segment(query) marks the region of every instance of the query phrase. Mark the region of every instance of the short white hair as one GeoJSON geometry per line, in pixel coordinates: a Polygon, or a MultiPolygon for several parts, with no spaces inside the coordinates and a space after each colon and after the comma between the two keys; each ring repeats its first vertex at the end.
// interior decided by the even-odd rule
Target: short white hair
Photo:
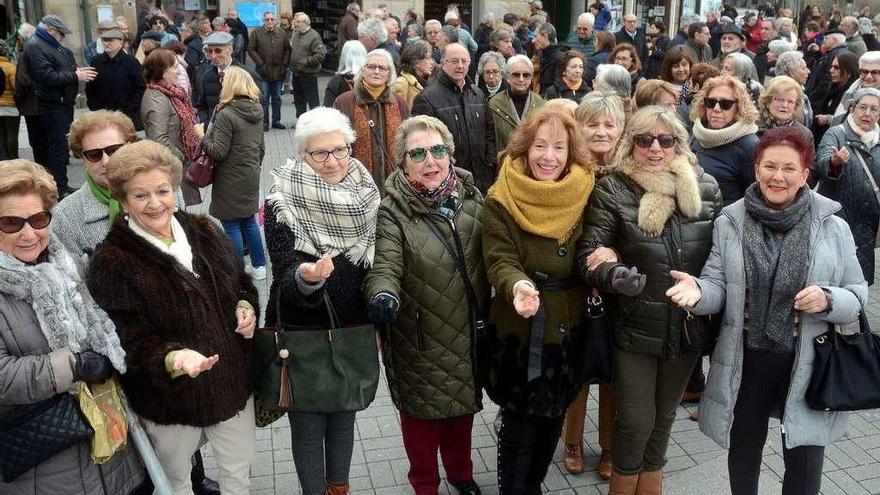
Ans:
{"type": "Polygon", "coordinates": [[[298,12],[294,14],[293,18],[294,20],[298,19],[304,21],[307,26],[310,26],[310,19],[308,15],[306,13],[302,12],[298,12]]]}
{"type": "Polygon", "coordinates": [[[790,51],[780,54],[776,62],[776,71],[777,75],[791,76],[795,70],[799,67],[801,59],[803,61],[803,52],[796,50],[790,51]]]}
{"type": "Polygon", "coordinates": [[[442,28],[442,24],[439,20],[433,19],[429,19],[431,20],[426,21],[424,26],[427,30],[428,25],[437,25],[437,26],[442,28]]]}
{"type": "Polygon", "coordinates": [[[487,12],[481,15],[481,23],[484,24],[496,20],[495,15],[493,12],[487,12]]]}
{"type": "Polygon", "coordinates": [[[455,11],[451,10],[447,11],[444,17],[444,21],[448,21],[452,19],[458,19],[460,18],[457,12],[455,11]]]}
{"type": "Polygon", "coordinates": [[[391,54],[385,48],[379,48],[369,51],[365,58],[365,62],[361,69],[354,77],[354,81],[355,85],[360,85],[363,75],[364,70],[366,70],[367,61],[373,57],[381,57],[389,68],[389,74],[387,83],[387,86],[391,87],[395,84],[397,77],[395,66],[391,54]]]}
{"type": "Polygon", "coordinates": [[[796,50],[796,45],[788,41],[780,39],[771,40],[768,45],[768,50],[774,53],[778,56],[784,53],[796,50]]]}
{"type": "Polygon", "coordinates": [[[838,33],[833,33],[825,35],[827,39],[831,39],[835,41],[835,46],[837,46],[842,45],[846,43],[846,36],[842,33],[836,32],[838,33]]]}
{"type": "Polygon", "coordinates": [[[880,51],[868,51],[863,54],[859,59],[859,69],[863,68],[867,65],[872,64],[880,64],[880,51]]]}
{"type": "Polygon", "coordinates": [[[356,40],[348,40],[343,46],[339,59],[337,74],[349,75],[353,75],[357,74],[365,63],[367,52],[363,44],[356,40]]]}
{"type": "Polygon", "coordinates": [[[386,43],[388,38],[388,32],[383,21],[374,18],[370,18],[358,24],[357,31],[359,36],[361,36],[375,39],[379,45],[386,43]]]}
{"type": "Polygon", "coordinates": [[[295,156],[303,156],[306,152],[310,139],[318,135],[338,132],[344,136],[347,145],[351,145],[357,136],[351,126],[349,118],[337,109],[329,107],[316,107],[298,117],[293,136],[293,150],[295,156]]]}
{"type": "Polygon", "coordinates": [[[511,73],[512,68],[514,64],[520,63],[524,64],[528,67],[528,71],[532,73],[534,72],[534,66],[530,58],[524,55],[519,54],[510,57],[507,61],[504,67],[505,74],[509,76],[511,73]]]}
{"type": "Polygon", "coordinates": [[[582,21],[586,21],[588,24],[593,25],[595,24],[595,16],[590,12],[584,12],[578,16],[577,21],[578,22],[582,21]]]}

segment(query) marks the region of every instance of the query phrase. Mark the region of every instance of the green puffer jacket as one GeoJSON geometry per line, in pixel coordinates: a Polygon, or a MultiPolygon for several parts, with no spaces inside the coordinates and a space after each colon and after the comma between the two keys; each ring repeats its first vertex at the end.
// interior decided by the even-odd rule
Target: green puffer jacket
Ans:
{"type": "Polygon", "coordinates": [[[580,227],[567,243],[560,246],[556,240],[529,233],[521,229],[502,204],[490,198],[485,204],[483,218],[483,249],[488,277],[497,294],[491,305],[487,361],[480,366],[486,368],[486,392],[495,403],[516,413],[552,417],[561,417],[582,386],[578,376],[584,358],[581,328],[588,294],[586,284],[580,280],[575,251],[580,227]],[[513,285],[523,279],[531,280],[540,292],[541,302],[547,311],[541,356],[541,375],[529,383],[527,377],[532,318],[526,319],[518,315],[513,306],[513,285]],[[545,286],[547,282],[557,283],[556,287],[545,286]]]}
{"type": "Polygon", "coordinates": [[[697,174],[701,208],[696,218],[688,218],[677,208],[667,220],[661,234],[655,237],[649,236],[638,224],[639,206],[645,191],[620,171],[616,171],[599,181],[591,196],[589,205],[586,211],[584,232],[577,249],[578,266],[586,267],[586,258],[599,246],[612,247],[620,256],[620,264],[604,263],[595,270],[584,274],[595,287],[611,292],[610,273],[619,264],[637,267],[639,272],[646,275],[646,283],[642,293],[634,297],[618,296],[614,298],[616,304],[613,321],[615,343],[621,350],[674,359],[680,355],[681,310],[666,297],[665,291],[675,283],[669,274],[672,269],[692,273],[700,273],[711,249],[713,221],[722,208],[722,199],[716,180],[698,168],[697,174]]]}
{"type": "Polygon", "coordinates": [[[489,290],[483,263],[480,219],[483,199],[468,171],[456,168],[460,205],[454,216],[454,231],[445,216],[423,202],[408,185],[402,171],[397,170],[388,178],[378,217],[374,265],[364,281],[364,294],[368,301],[382,291],[398,296],[401,306],[396,320],[381,331],[383,358],[392,399],[401,412],[419,419],[444,419],[475,413],[481,409],[482,393],[475,376],[476,333],[483,334],[483,315],[488,305],[489,290]],[[476,308],[472,308],[464,280],[449,249],[457,251],[455,258],[463,258],[468,281],[473,289],[476,308]],[[445,238],[442,242],[432,229],[431,224],[445,238]]]}

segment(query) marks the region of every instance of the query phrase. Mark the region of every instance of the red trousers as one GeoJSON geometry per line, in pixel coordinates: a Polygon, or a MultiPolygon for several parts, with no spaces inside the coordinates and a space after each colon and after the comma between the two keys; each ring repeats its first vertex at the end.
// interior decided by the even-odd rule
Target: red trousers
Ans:
{"type": "Polygon", "coordinates": [[[403,441],[410,465],[408,477],[416,495],[437,495],[440,480],[437,454],[438,448],[443,462],[448,479],[454,481],[471,480],[473,476],[471,454],[471,437],[473,422],[473,414],[452,418],[436,420],[425,420],[412,417],[400,412],[403,441]]]}

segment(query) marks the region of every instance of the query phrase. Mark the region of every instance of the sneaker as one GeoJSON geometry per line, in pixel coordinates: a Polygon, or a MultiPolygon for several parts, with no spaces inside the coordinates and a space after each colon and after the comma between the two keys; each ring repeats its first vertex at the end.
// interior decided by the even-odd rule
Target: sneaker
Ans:
{"type": "Polygon", "coordinates": [[[256,267],[252,267],[246,264],[245,271],[255,280],[265,280],[267,277],[266,267],[264,266],[256,267]]]}

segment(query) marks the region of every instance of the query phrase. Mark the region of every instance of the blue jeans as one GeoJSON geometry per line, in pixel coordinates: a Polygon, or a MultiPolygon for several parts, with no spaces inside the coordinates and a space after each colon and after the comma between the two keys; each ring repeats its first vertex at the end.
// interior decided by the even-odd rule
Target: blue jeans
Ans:
{"type": "Polygon", "coordinates": [[[246,218],[229,221],[221,221],[224,231],[233,243],[237,257],[244,264],[243,247],[243,241],[246,237],[250,253],[251,265],[254,267],[261,267],[266,265],[266,258],[263,246],[260,230],[254,217],[252,216],[246,218]]]}
{"type": "Polygon", "coordinates": [[[283,80],[277,81],[264,81],[262,83],[262,104],[264,112],[264,117],[263,121],[265,126],[269,126],[269,102],[271,97],[272,111],[272,124],[280,123],[281,117],[281,96],[283,80]]]}

